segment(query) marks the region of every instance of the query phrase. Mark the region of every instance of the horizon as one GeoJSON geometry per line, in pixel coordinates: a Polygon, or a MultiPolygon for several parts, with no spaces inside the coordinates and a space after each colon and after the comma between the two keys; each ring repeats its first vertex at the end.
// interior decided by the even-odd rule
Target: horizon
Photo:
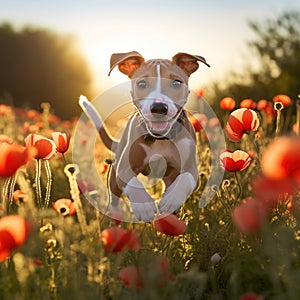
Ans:
{"type": "MultiPolygon", "coordinates": [[[[249,20],[261,23],[267,18],[273,18],[286,11],[300,9],[300,5],[291,0],[286,1],[282,0],[246,1],[231,0],[227,1],[214,0],[209,2],[190,0],[183,5],[178,0],[161,2],[157,0],[139,5],[137,1],[131,0],[125,3],[119,0],[108,3],[101,1],[90,0],[86,1],[63,1],[55,0],[50,3],[36,0],[29,0],[25,2],[21,0],[14,0],[1,5],[0,16],[0,23],[8,22],[17,29],[29,25],[54,31],[58,33],[75,36],[78,42],[78,46],[86,59],[91,70],[95,94],[128,80],[115,69],[108,78],[110,54],[118,52],[139,51],[146,59],[159,58],[170,58],[178,52],[184,52],[200,55],[206,58],[212,68],[205,68],[201,66],[197,72],[191,76],[190,85],[192,89],[199,89],[210,82],[221,81],[232,71],[236,71],[246,63],[251,54],[246,43],[254,37],[253,33],[247,24],[249,20]]],[[[255,60],[250,62],[255,65],[255,60]]]]}

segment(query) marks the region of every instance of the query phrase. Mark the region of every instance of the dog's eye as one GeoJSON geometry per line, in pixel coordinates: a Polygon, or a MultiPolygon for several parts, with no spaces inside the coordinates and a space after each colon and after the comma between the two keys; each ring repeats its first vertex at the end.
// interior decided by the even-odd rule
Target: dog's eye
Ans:
{"type": "Polygon", "coordinates": [[[145,89],[147,86],[147,84],[145,80],[141,80],[137,82],[137,86],[140,88],[145,89]]]}
{"type": "Polygon", "coordinates": [[[175,88],[178,88],[182,86],[183,82],[177,79],[174,79],[171,84],[173,84],[171,85],[175,88]]]}

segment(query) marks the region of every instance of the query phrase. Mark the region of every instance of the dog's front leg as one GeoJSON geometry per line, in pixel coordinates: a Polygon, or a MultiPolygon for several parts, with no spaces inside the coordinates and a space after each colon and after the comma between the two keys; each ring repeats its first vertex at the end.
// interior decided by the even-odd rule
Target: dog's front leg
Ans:
{"type": "Polygon", "coordinates": [[[190,172],[185,172],[178,175],[174,181],[167,187],[167,189],[163,195],[162,199],[160,201],[158,206],[160,213],[173,213],[179,209],[183,204],[189,195],[193,192],[196,187],[197,183],[194,176],[190,172]]]}
{"type": "Polygon", "coordinates": [[[133,209],[134,214],[138,220],[148,222],[153,220],[155,216],[156,211],[156,207],[153,199],[146,191],[144,187],[141,183],[136,176],[131,178],[123,189],[124,194],[129,198],[131,205],[132,211],[133,209]]]}

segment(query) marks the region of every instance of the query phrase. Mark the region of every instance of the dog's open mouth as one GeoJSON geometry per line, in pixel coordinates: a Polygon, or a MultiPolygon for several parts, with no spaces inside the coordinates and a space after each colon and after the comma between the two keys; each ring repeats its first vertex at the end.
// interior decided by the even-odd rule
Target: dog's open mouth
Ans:
{"type": "Polygon", "coordinates": [[[168,121],[163,121],[165,122],[159,121],[151,121],[153,122],[148,122],[148,127],[151,132],[159,134],[162,134],[166,132],[170,129],[171,125],[168,121]]]}
{"type": "Polygon", "coordinates": [[[146,121],[146,126],[149,133],[154,137],[167,137],[170,132],[176,120],[172,119],[173,120],[163,121],[146,121]]]}

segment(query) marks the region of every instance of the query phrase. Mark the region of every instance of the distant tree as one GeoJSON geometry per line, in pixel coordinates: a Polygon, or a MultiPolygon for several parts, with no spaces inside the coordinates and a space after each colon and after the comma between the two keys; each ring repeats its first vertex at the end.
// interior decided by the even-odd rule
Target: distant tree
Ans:
{"type": "Polygon", "coordinates": [[[228,96],[234,97],[238,102],[244,98],[252,98],[256,100],[263,98],[271,100],[275,94],[282,93],[287,93],[290,97],[295,98],[300,91],[299,79],[300,79],[300,12],[286,12],[273,19],[267,19],[260,23],[253,21],[249,21],[249,26],[254,32],[256,36],[252,41],[249,41],[249,45],[253,51],[253,57],[249,56],[248,65],[244,66],[242,73],[236,73],[232,72],[227,78],[231,78],[221,87],[215,83],[211,86],[214,91],[214,98],[218,101],[221,97],[228,96]],[[259,66],[254,68],[250,63],[255,62],[259,66]]]}
{"type": "Polygon", "coordinates": [[[300,72],[300,12],[290,12],[283,14],[274,20],[267,20],[264,24],[260,25],[254,22],[249,23],[250,26],[258,36],[257,40],[250,42],[250,44],[258,54],[261,62],[263,72],[255,73],[253,79],[266,84],[269,91],[273,90],[276,93],[280,92],[287,93],[293,96],[298,94],[300,88],[299,84],[300,72]]]}
{"type": "Polygon", "coordinates": [[[78,107],[77,100],[81,93],[90,94],[91,77],[88,65],[76,46],[74,38],[69,36],[60,35],[48,30],[31,27],[26,27],[18,31],[8,24],[2,24],[0,27],[0,103],[5,102],[5,98],[10,97],[13,104],[17,106],[28,107],[39,109],[42,102],[49,102],[55,113],[62,118],[66,119],[79,114],[80,110],[78,107]]]}

